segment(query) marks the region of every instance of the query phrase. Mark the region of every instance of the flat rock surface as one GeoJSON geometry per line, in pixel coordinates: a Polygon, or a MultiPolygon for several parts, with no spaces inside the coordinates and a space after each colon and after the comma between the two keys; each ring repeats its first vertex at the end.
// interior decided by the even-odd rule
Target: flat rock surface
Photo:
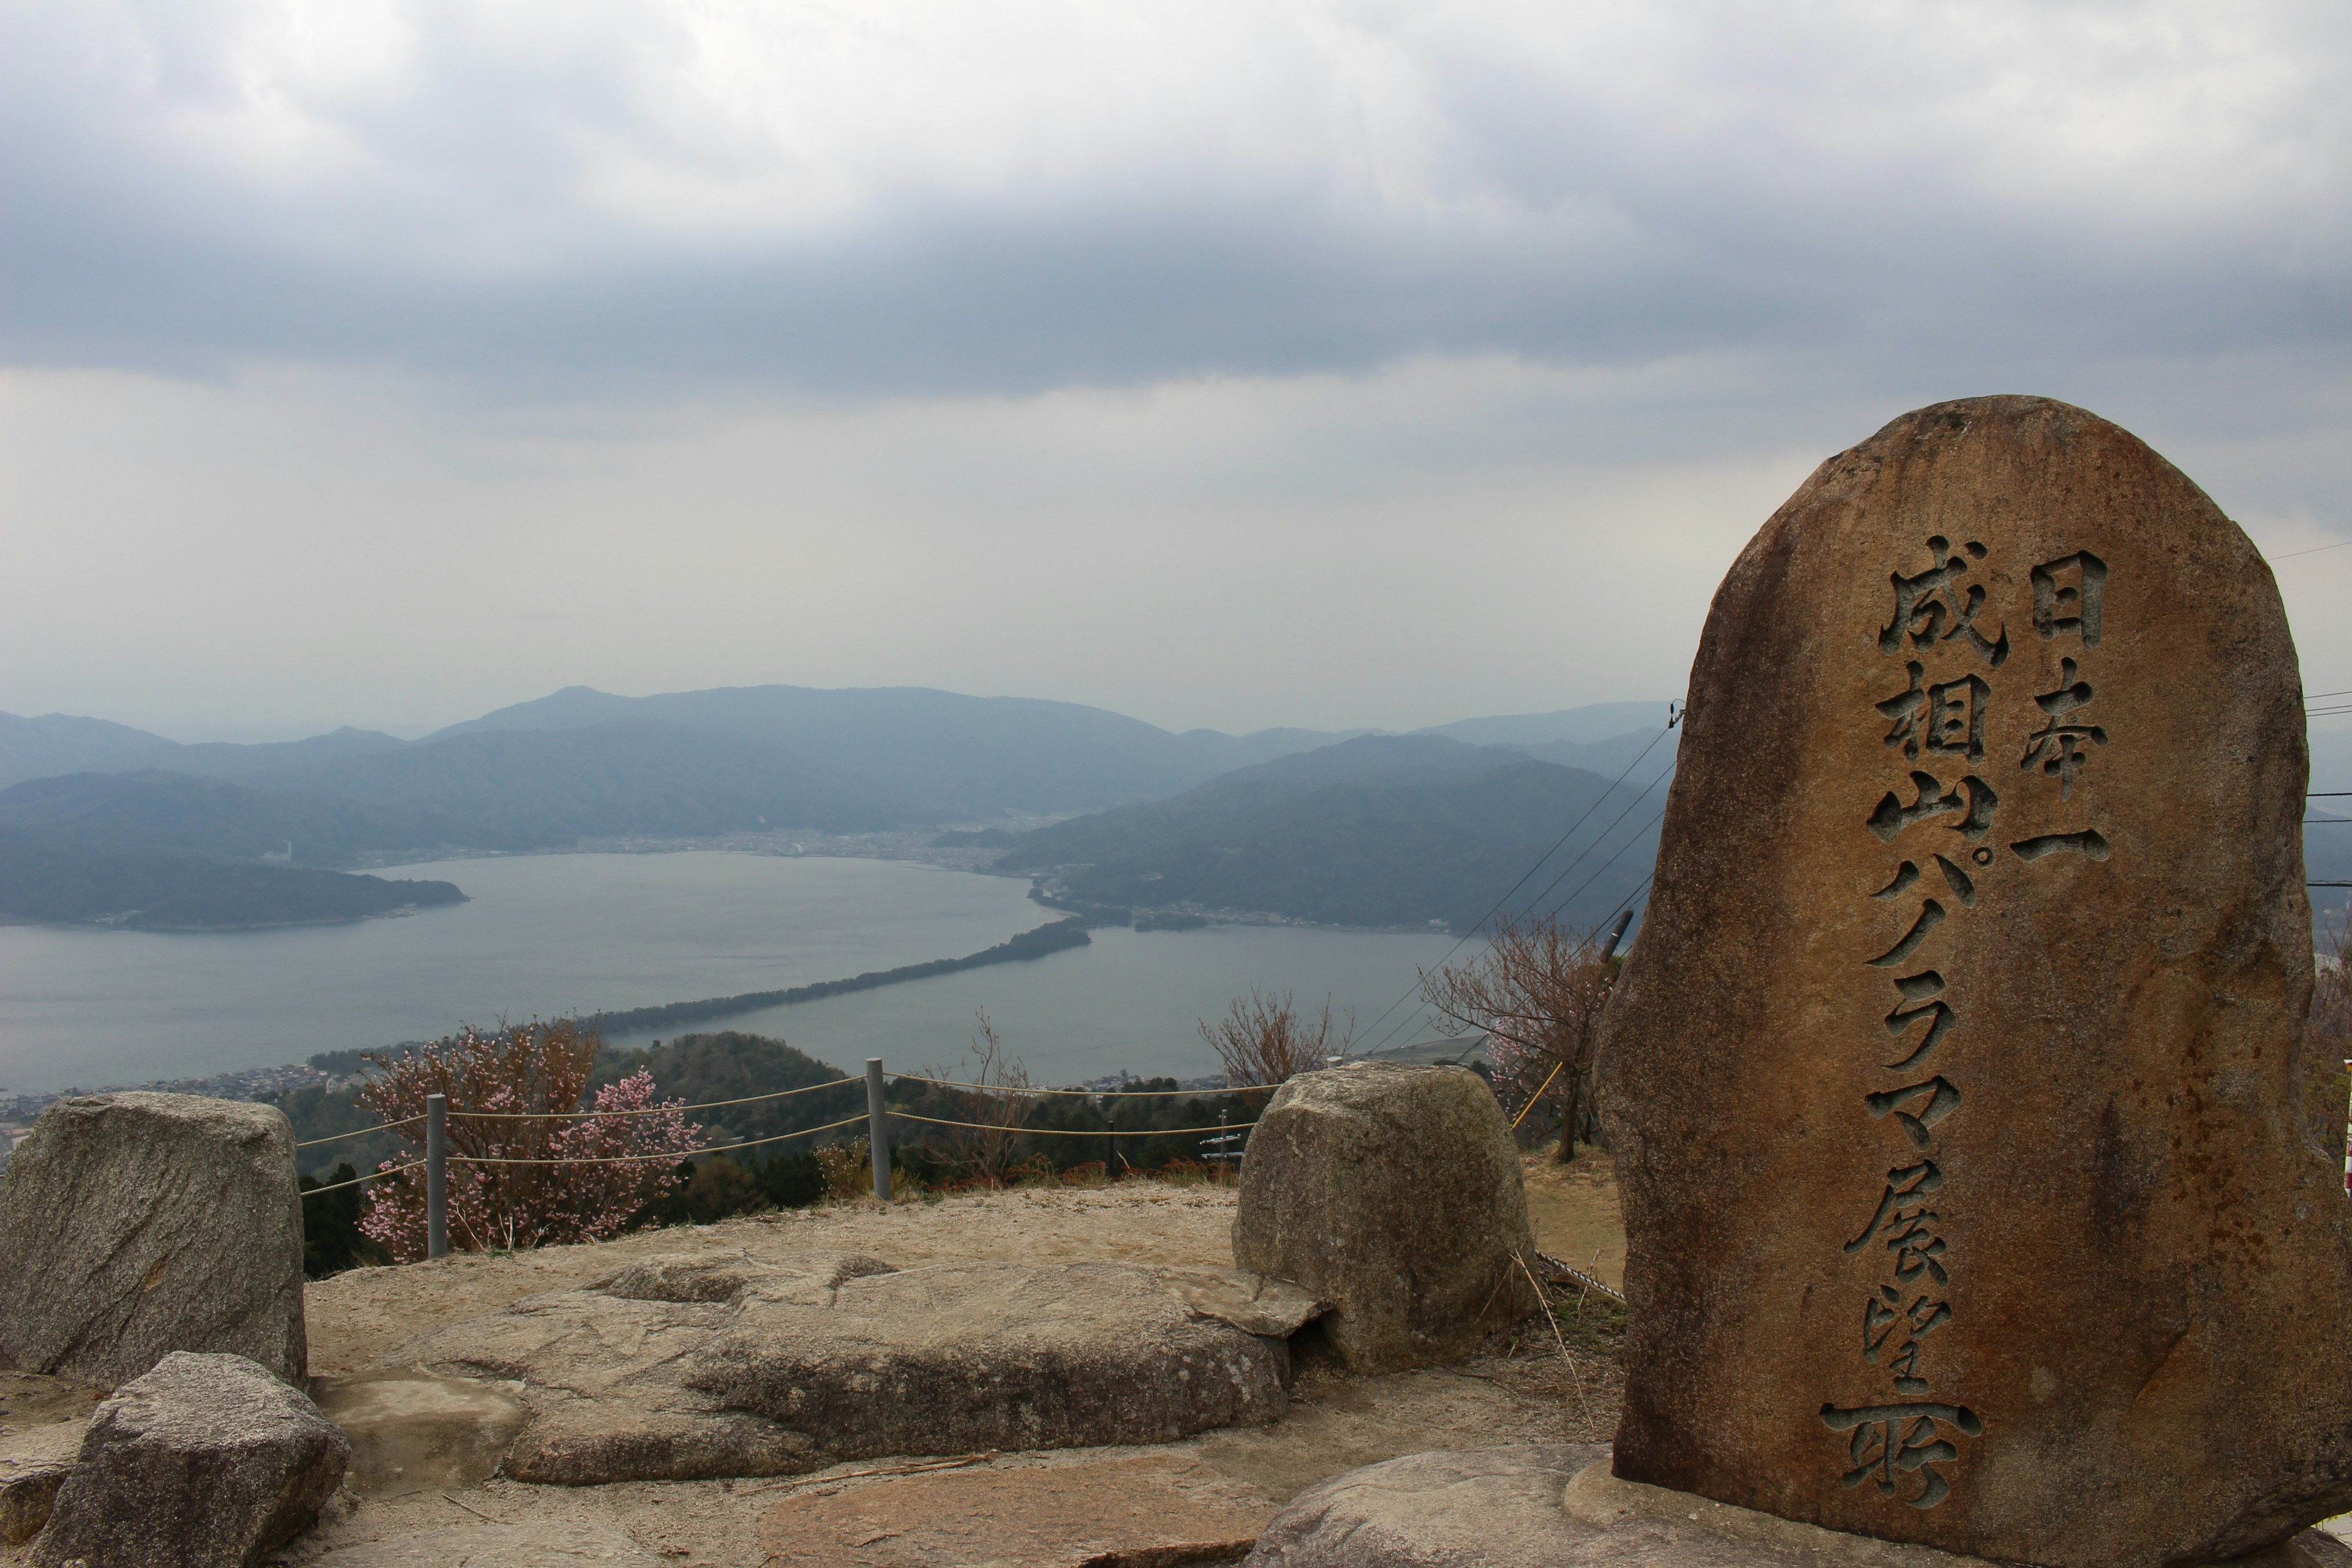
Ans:
{"type": "MultiPolygon", "coordinates": [[[[1247,1561],[1251,1568],[1993,1568],[1989,1563],[1925,1547],[1838,1532],[1668,1489],[1620,1480],[1611,1474],[1608,1449],[1595,1446],[1517,1445],[1411,1454],[1340,1475],[1301,1494],[1267,1524],[1247,1561]]],[[[2326,1532],[2311,1531],[2240,1568],[2352,1568],[2352,1551],[2326,1532]]]]}
{"type": "Polygon", "coordinates": [[[2242,1555],[2352,1505],[2352,1207],[2345,1196],[2341,1093],[2310,1094],[2340,1063],[2300,1059],[2315,963],[2300,845],[2306,770],[2300,673],[2276,588],[2253,544],[2188,479],[2125,430],[2045,399],[1991,397],[1920,409],[1824,464],[1741,552],[1718,592],[1700,643],[1649,913],[1602,1026],[1602,1094],[1629,1230],[1630,1382],[1615,1459],[1622,1475],[1810,1523],[2055,1568],[2145,1568],[2242,1555]]]}
{"type": "Polygon", "coordinates": [[[416,1532],[345,1546],[312,1560],[320,1568],[666,1568],[672,1560],[655,1554],[618,1531],[577,1524],[485,1524],[416,1532]]]}
{"type": "Polygon", "coordinates": [[[1592,1446],[1517,1445],[1408,1455],[1337,1476],[1302,1493],[1266,1527],[1247,1561],[1255,1568],[1549,1568],[1577,1558],[1601,1531],[1564,1513],[1562,1491],[1574,1473],[1607,1455],[1592,1446]]]}
{"type": "Polygon", "coordinates": [[[383,1493],[429,1486],[462,1488],[478,1485],[497,1472],[529,1418],[518,1387],[478,1379],[441,1377],[409,1367],[315,1381],[311,1393],[322,1414],[344,1431],[352,1447],[346,1485],[358,1493],[383,1493]]]}
{"type": "Polygon", "coordinates": [[[875,1455],[1048,1448],[1166,1441],[1213,1427],[1273,1422],[1286,1408],[1288,1347],[1202,1314],[1162,1271],[1116,1264],[941,1263],[902,1271],[859,1254],[809,1254],[762,1262],[743,1254],[702,1252],[640,1258],[585,1288],[538,1296],[415,1341],[390,1353],[392,1365],[519,1382],[533,1420],[508,1453],[506,1472],[519,1479],[571,1483],[784,1474],[875,1455]]]}
{"type": "Polygon", "coordinates": [[[1234,1561],[1244,1554],[1279,1506],[1265,1492],[1231,1482],[1196,1462],[1155,1455],[1088,1459],[1025,1468],[915,1475],[790,1498],[771,1507],[761,1522],[761,1540],[772,1568],[1077,1568],[1107,1562],[1157,1565],[1234,1561]]]}
{"type": "MultiPolygon", "coordinates": [[[[321,1371],[353,1373],[417,1334],[546,1290],[600,1278],[630,1259],[697,1247],[772,1258],[816,1248],[869,1252],[903,1264],[944,1260],[1097,1261],[1213,1269],[1229,1267],[1233,1189],[1133,1184],[1109,1189],[1038,1188],[878,1207],[848,1205],[635,1235],[613,1243],[501,1257],[458,1256],[426,1266],[356,1270],[310,1286],[313,1356],[321,1371]]],[[[1297,1373],[1287,1415],[1273,1426],[1220,1428],[1173,1443],[1103,1451],[1073,1450],[1049,1458],[1176,1456],[1283,1501],[1334,1474],[1416,1450],[1512,1442],[1605,1441],[1616,1420],[1615,1363],[1605,1355],[1580,1355],[1574,1377],[1552,1352],[1539,1320],[1533,1336],[1444,1368],[1362,1376],[1310,1358],[1297,1373]]],[[[781,1492],[755,1491],[763,1481],[627,1482],[587,1488],[533,1486],[496,1478],[473,1489],[423,1489],[346,1499],[284,1555],[297,1564],[347,1544],[485,1523],[583,1523],[623,1532],[675,1563],[761,1563],[758,1522],[781,1492]]],[[[0,1563],[21,1563],[21,1552],[0,1549],[0,1563]]],[[[1539,1245],[1565,1258],[1540,1229],[1539,1245]]],[[[842,1471],[890,1461],[850,1461],[842,1471]]]]}

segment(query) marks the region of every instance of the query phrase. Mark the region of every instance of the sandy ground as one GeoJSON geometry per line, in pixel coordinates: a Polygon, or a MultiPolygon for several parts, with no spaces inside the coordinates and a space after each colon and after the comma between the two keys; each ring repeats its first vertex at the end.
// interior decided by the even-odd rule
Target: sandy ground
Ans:
{"type": "MultiPolygon", "coordinates": [[[[756,1258],[817,1249],[860,1251],[901,1267],[954,1259],[1023,1261],[1101,1260],[1193,1267],[1231,1267],[1232,1190],[1136,1184],[1104,1189],[1035,1189],[889,1205],[837,1206],[641,1234],[611,1243],[505,1257],[458,1256],[432,1264],[353,1271],[311,1285],[306,1295],[312,1373],[329,1376],[360,1371],[424,1331],[493,1310],[528,1294],[577,1285],[639,1256],[709,1248],[741,1249],[756,1258]]],[[[1274,1427],[1220,1430],[1169,1446],[1001,1457],[996,1468],[1053,1468],[1113,1453],[1166,1455],[1283,1500],[1328,1476],[1407,1452],[1513,1442],[1607,1441],[1614,1427],[1620,1384],[1598,1308],[1585,1322],[1565,1303],[1568,1355],[1540,1317],[1459,1365],[1377,1377],[1352,1375],[1305,1355],[1290,1413],[1274,1427]]],[[[277,1560],[299,1564],[340,1545],[477,1521],[572,1521],[618,1529],[674,1561],[758,1567],[760,1517],[782,1498],[816,1489],[889,1487],[892,1478],[819,1475],[791,1479],[625,1484],[569,1489],[495,1480],[478,1489],[337,1500],[320,1527],[277,1560]]],[[[1562,1169],[1531,1158],[1528,1188],[1540,1247],[1613,1281],[1622,1266],[1613,1185],[1601,1161],[1562,1169]]],[[[838,1470],[887,1468],[890,1460],[867,1460],[838,1470]]]]}
{"type": "Polygon", "coordinates": [[[1531,1221],[1539,1247],[1549,1256],[1590,1274],[1614,1289],[1622,1289],[1625,1240],[1612,1163],[1605,1152],[1582,1150],[1572,1163],[1564,1166],[1547,1156],[1532,1156],[1523,1162],[1531,1221]]]}

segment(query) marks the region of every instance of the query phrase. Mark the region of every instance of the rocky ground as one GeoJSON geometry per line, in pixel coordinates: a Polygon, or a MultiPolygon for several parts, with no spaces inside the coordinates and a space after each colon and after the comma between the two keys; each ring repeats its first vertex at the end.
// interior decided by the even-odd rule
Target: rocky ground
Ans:
{"type": "MultiPolygon", "coordinates": [[[[1511,1443],[1605,1442],[1614,1426],[1618,1393],[1612,1318],[1601,1304],[1562,1300],[1559,1336],[1539,1317],[1458,1365],[1382,1376],[1351,1375],[1307,1352],[1288,1415],[1271,1427],[1223,1429],[1161,1446],[997,1455],[954,1468],[910,1468],[919,1459],[873,1459],[783,1479],[550,1487],[504,1481],[345,1498],[279,1561],[300,1565],[356,1544],[423,1531],[496,1524],[591,1525],[616,1530],[665,1561],[744,1565],[831,1562],[904,1568],[980,1559],[971,1530],[992,1537],[1016,1526],[1047,1537],[1093,1508],[1156,1509],[1213,1536],[1246,1535],[1298,1491],[1338,1472],[1412,1451],[1511,1443]]],[[[863,1252],[901,1267],[939,1262],[1118,1262],[1184,1268],[1230,1268],[1231,1189],[1138,1184],[1102,1189],[1034,1189],[892,1205],[838,1206],[642,1234],[609,1244],[349,1273],[310,1286],[307,1300],[312,1374],[348,1377],[421,1332],[489,1311],[527,1295],[580,1284],[654,1253],[737,1249],[759,1260],[822,1249],[863,1252]]],[[[1531,1159],[1528,1191],[1540,1247],[1615,1283],[1622,1262],[1613,1184],[1598,1155],[1565,1171],[1531,1159]]]]}

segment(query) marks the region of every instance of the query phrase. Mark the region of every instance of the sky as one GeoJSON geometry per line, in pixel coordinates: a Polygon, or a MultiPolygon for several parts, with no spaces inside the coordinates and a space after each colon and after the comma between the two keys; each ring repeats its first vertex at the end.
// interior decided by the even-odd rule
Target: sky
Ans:
{"type": "Polygon", "coordinates": [[[1991,391],[2052,395],[2122,422],[2189,472],[2281,565],[2310,691],[2351,689],[2352,533],[2352,10],[2337,3],[1843,0],[1427,4],[1284,0],[0,0],[0,710],[101,715],[187,740],[286,738],[347,722],[412,734],[576,682],[632,694],[732,684],[918,685],[1092,702],[1173,728],[1384,727],[1680,693],[1711,593],[1739,547],[1817,463],[1914,406],[1991,391]]]}

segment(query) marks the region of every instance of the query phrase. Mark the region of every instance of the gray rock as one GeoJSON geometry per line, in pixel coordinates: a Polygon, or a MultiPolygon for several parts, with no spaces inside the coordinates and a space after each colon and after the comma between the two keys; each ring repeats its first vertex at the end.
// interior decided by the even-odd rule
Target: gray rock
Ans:
{"type": "Polygon", "coordinates": [[[38,1532],[50,1518],[58,1491],[75,1466],[72,1458],[68,1457],[16,1461],[0,1469],[0,1542],[19,1546],[38,1532]]]}
{"type": "Polygon", "coordinates": [[[234,1353],[293,1380],[307,1371],[302,1289],[302,1229],[289,1124],[275,1107],[182,1095],[127,1092],[63,1100],[47,1109],[0,1173],[0,1358],[24,1371],[63,1374],[112,1388],[138,1377],[174,1351],[234,1353]]]}
{"type": "MultiPolygon", "coordinates": [[[[1345,1473],[1303,1492],[1265,1528],[1244,1568],[1993,1568],[1979,1559],[1813,1526],[1611,1476],[1608,1449],[1586,1446],[1515,1446],[1410,1455],[1345,1473]]],[[[2323,1531],[2308,1531],[2289,1542],[2232,1563],[2231,1568],[2352,1568],[2352,1552],[2323,1531]]]]}
{"type": "Polygon", "coordinates": [[[19,1546],[39,1531],[48,1519],[59,1487],[75,1464],[91,1415],[105,1396],[102,1390],[46,1375],[0,1372],[0,1542],[19,1546]]]}
{"type": "Polygon", "coordinates": [[[1577,1470],[1608,1455],[1604,1447],[1519,1445],[1495,1448],[1413,1454],[1346,1472],[1302,1493],[1267,1525],[1246,1561],[1248,1568],[1555,1568],[1601,1531],[1564,1513],[1561,1490],[1577,1470]]]}
{"type": "Polygon", "coordinates": [[[310,1568],[659,1568],[667,1561],[615,1531],[583,1525],[543,1522],[460,1527],[425,1531],[338,1548],[313,1561],[310,1568]]]}
{"type": "Polygon", "coordinates": [[[1540,1299],[1515,1258],[1535,1259],[1519,1158],[1498,1104],[1485,1081],[1464,1068],[1364,1061],[1294,1078],[1274,1095],[1247,1144],[1234,1236],[1235,1263],[1243,1269],[1293,1281],[1331,1308],[1325,1325],[1332,1344],[1351,1369],[1374,1373],[1461,1358],[1489,1334],[1537,1311],[1540,1299]]]}
{"type": "Polygon", "coordinates": [[[1320,1300],[1294,1283],[1241,1270],[1160,1268],[1158,1275],[1192,1311],[1257,1335],[1286,1339],[1326,1310],[1320,1300]]]}
{"type": "Polygon", "coordinates": [[[658,1257],[581,1288],[541,1295],[408,1342],[383,1362],[451,1375],[518,1380],[533,1419],[509,1453],[506,1473],[520,1480],[570,1484],[796,1473],[857,1458],[1164,1442],[1214,1426],[1271,1423],[1286,1408],[1287,1346],[1193,1309],[1156,1269],[1119,1265],[947,1264],[899,1271],[857,1255],[809,1254],[763,1264],[740,1255],[658,1257]]]}
{"type": "Polygon", "coordinates": [[[37,1568],[137,1566],[141,1568],[240,1568],[305,1530],[342,1479],[350,1450],[347,1440],[304,1395],[243,1356],[174,1352],[101,1405],[91,1419],[76,1467],[60,1489],[47,1527],[35,1544],[37,1568]]]}
{"type": "Polygon", "coordinates": [[[440,1377],[413,1369],[371,1371],[354,1377],[318,1379],[312,1391],[321,1414],[341,1429],[352,1446],[347,1486],[361,1494],[395,1493],[427,1487],[473,1488],[496,1474],[529,1417],[515,1388],[480,1380],[440,1377]]]}

